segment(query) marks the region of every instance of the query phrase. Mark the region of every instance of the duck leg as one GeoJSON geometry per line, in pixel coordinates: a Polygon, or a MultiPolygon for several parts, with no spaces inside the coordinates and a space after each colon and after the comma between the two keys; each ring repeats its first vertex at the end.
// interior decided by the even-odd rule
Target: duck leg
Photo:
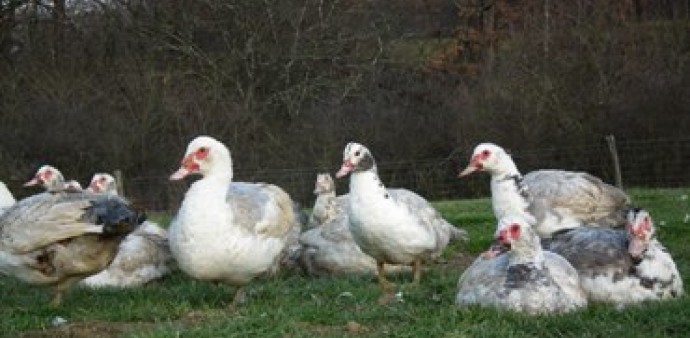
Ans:
{"type": "Polygon", "coordinates": [[[54,295],[54,296],[50,303],[50,306],[56,308],[54,307],[59,307],[62,303],[64,296],[64,290],[60,289],[56,289],[54,295]]]}
{"type": "Polygon", "coordinates": [[[413,285],[418,286],[420,283],[422,272],[422,264],[421,259],[418,258],[414,260],[413,267],[413,285]]]}
{"type": "Polygon", "coordinates": [[[55,286],[55,291],[54,296],[50,304],[53,307],[59,307],[62,303],[66,292],[70,287],[83,278],[84,277],[71,277],[66,279],[55,286]]]}
{"type": "Polygon", "coordinates": [[[389,282],[386,278],[385,271],[385,267],[384,269],[385,263],[383,262],[377,262],[377,275],[379,283],[384,292],[391,292],[395,291],[396,285],[393,283],[389,282]]]}
{"type": "Polygon", "coordinates": [[[386,280],[385,271],[384,267],[385,263],[381,262],[377,262],[377,274],[380,285],[383,291],[383,295],[377,300],[380,305],[385,305],[389,304],[393,302],[395,298],[395,293],[396,285],[386,280]]]}
{"type": "Polygon", "coordinates": [[[247,300],[246,291],[244,286],[239,286],[235,293],[235,295],[232,304],[235,307],[241,306],[246,304],[247,300]]]}

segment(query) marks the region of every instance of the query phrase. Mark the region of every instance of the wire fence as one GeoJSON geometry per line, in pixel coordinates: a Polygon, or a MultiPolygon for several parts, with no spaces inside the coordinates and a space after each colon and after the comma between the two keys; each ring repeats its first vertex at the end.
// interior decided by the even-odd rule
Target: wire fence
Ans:
{"type": "MultiPolygon", "coordinates": [[[[489,196],[488,177],[484,174],[477,174],[461,179],[457,178],[458,171],[467,165],[472,149],[458,149],[446,158],[438,158],[393,162],[380,159],[377,165],[383,182],[389,187],[403,187],[417,192],[428,199],[434,200],[472,198],[489,196]]],[[[690,186],[690,178],[687,174],[690,166],[690,138],[684,139],[618,140],[617,148],[623,185],[627,188],[634,187],[673,187],[690,186]]],[[[522,173],[538,169],[560,169],[588,172],[613,185],[615,178],[615,167],[607,144],[603,139],[601,143],[580,145],[568,147],[547,147],[536,149],[508,149],[522,173]]],[[[316,174],[322,171],[315,168],[295,168],[289,169],[254,170],[248,169],[235,170],[234,181],[268,182],[279,185],[303,206],[312,206],[314,199],[313,191],[316,174]]],[[[153,210],[176,210],[190,182],[172,183],[165,177],[125,177],[124,188],[129,197],[153,210]]],[[[338,194],[347,192],[347,180],[337,180],[338,194]]],[[[333,163],[330,173],[334,173],[340,168],[340,163],[333,163]]]]}
{"type": "MultiPolygon", "coordinates": [[[[378,158],[377,164],[382,181],[389,187],[400,187],[412,190],[430,200],[459,199],[489,196],[489,180],[486,174],[475,174],[465,178],[457,178],[458,172],[467,165],[473,149],[458,149],[445,158],[418,159],[409,161],[388,161],[378,158]]],[[[622,181],[625,188],[636,187],[675,187],[690,186],[688,171],[690,167],[690,138],[680,139],[629,140],[617,140],[617,154],[619,158],[622,181]]],[[[600,143],[561,147],[545,147],[537,149],[506,148],[511,154],[521,172],[525,173],[538,169],[560,169],[589,172],[607,182],[614,184],[616,170],[607,144],[603,139],[600,143]]],[[[124,177],[123,184],[126,196],[148,210],[169,211],[177,209],[191,181],[170,182],[166,176],[154,177],[124,177]]],[[[310,207],[314,200],[313,190],[316,174],[323,171],[315,168],[267,169],[257,170],[238,168],[234,171],[234,181],[267,182],[282,186],[301,206],[310,207]]],[[[338,194],[347,193],[348,180],[336,180],[338,194]]],[[[333,174],[340,168],[340,163],[333,163],[329,173],[333,174]]],[[[20,186],[20,182],[10,182],[10,190],[14,186],[20,186]]]]}

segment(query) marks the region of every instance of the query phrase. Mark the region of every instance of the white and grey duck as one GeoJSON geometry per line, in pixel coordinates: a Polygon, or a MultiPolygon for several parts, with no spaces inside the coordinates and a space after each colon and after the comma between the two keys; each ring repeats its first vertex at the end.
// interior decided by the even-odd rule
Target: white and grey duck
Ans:
{"type": "Polygon", "coordinates": [[[585,294],[581,288],[577,272],[566,259],[552,252],[542,250],[539,237],[531,228],[530,221],[521,214],[505,216],[499,220],[496,238],[499,245],[507,252],[494,258],[488,258],[482,255],[476,259],[470,267],[465,270],[459,280],[456,304],[461,307],[474,306],[490,307],[531,314],[555,314],[569,312],[585,307],[587,303],[585,294]]]}
{"type": "Polygon", "coordinates": [[[422,265],[424,261],[431,261],[438,258],[452,239],[468,239],[467,232],[448,223],[430,203],[414,192],[404,189],[387,189],[379,178],[373,154],[363,145],[358,143],[348,143],[344,150],[343,163],[335,177],[340,178],[350,175],[349,203],[347,209],[349,220],[349,227],[355,242],[363,252],[376,260],[379,283],[385,294],[379,301],[383,303],[390,301],[395,290],[395,285],[387,281],[384,268],[385,264],[398,264],[413,265],[413,284],[419,284],[422,273],[422,265]]]}
{"type": "Polygon", "coordinates": [[[237,287],[233,301],[234,306],[246,302],[246,285],[259,276],[273,273],[285,257],[295,233],[295,227],[299,227],[290,196],[278,186],[264,183],[245,183],[231,184],[233,177],[232,162],[230,152],[222,142],[208,136],[199,136],[192,140],[187,147],[180,168],[170,176],[170,180],[179,180],[189,175],[197,174],[203,177],[191,184],[169,229],[169,240],[171,251],[181,270],[195,279],[225,283],[237,287]]]}
{"type": "Polygon", "coordinates": [[[314,194],[317,196],[311,213],[309,217],[308,224],[309,227],[315,227],[327,223],[336,218],[346,214],[347,204],[347,194],[339,196],[336,196],[335,185],[333,179],[329,173],[318,173],[315,185],[314,194]]]}
{"type": "Polygon", "coordinates": [[[479,171],[487,171],[491,176],[491,189],[492,205],[497,219],[516,213],[528,213],[536,219],[534,230],[543,238],[548,238],[554,232],[564,229],[587,226],[610,227],[624,227],[630,199],[622,190],[584,172],[574,172],[559,170],[538,170],[524,175],[520,173],[511,157],[503,148],[491,143],[482,143],[475,147],[469,164],[458,176],[463,177],[479,171]]]}
{"type": "MultiPolygon", "coordinates": [[[[106,269],[81,281],[80,284],[89,287],[138,287],[163,277],[171,272],[172,257],[168,243],[168,236],[167,231],[156,223],[146,220],[137,229],[125,237],[119,246],[116,256],[106,269]]],[[[118,196],[117,183],[114,177],[106,172],[94,174],[87,190],[94,193],[114,196],[118,196]]]]}
{"type": "Polygon", "coordinates": [[[0,273],[17,278],[27,283],[52,287],[55,293],[51,304],[58,306],[62,301],[64,294],[73,284],[104,269],[112,260],[122,239],[143,221],[143,215],[133,209],[125,199],[115,196],[100,195],[87,192],[57,189],[65,183],[60,181],[61,175],[44,175],[45,171],[38,175],[39,183],[52,187],[51,191],[34,195],[18,201],[0,216],[0,273]],[[51,181],[42,182],[46,178],[51,181]]]}
{"type": "Polygon", "coordinates": [[[649,213],[643,209],[631,209],[628,214],[626,230],[591,228],[581,228],[565,230],[555,233],[552,239],[544,241],[544,248],[559,254],[568,260],[578,272],[581,284],[590,301],[610,303],[620,307],[649,300],[661,300],[679,297],[683,294],[683,283],[673,258],[662,244],[655,238],[656,228],[649,213]]]}
{"type": "MultiPolygon", "coordinates": [[[[376,261],[370,256],[362,252],[354,240],[349,228],[349,218],[347,212],[348,195],[335,196],[335,185],[329,173],[319,173],[317,177],[314,192],[317,196],[310,220],[313,228],[301,234],[300,239],[301,248],[298,262],[307,275],[319,276],[375,274],[377,270],[376,261]]],[[[387,274],[409,269],[409,266],[387,265],[385,269],[387,274]]]]}

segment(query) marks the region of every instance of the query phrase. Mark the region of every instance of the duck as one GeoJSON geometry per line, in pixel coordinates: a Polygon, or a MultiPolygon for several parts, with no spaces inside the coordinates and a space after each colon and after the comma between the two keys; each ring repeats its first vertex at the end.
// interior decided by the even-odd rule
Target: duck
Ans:
{"type": "Polygon", "coordinates": [[[509,154],[501,147],[492,143],[481,143],[475,147],[469,165],[458,174],[461,178],[476,172],[486,171],[491,175],[491,194],[493,210],[497,220],[512,213],[528,213],[536,219],[535,230],[542,238],[548,238],[553,233],[564,229],[595,226],[602,227],[621,227],[625,225],[627,211],[630,207],[630,198],[620,189],[606,183],[594,176],[584,172],[575,172],[560,170],[538,170],[522,176],[509,154]]]}
{"type": "MultiPolygon", "coordinates": [[[[104,270],[81,281],[79,285],[90,288],[113,287],[124,288],[139,287],[162,278],[171,273],[172,257],[169,247],[167,231],[155,222],[146,220],[136,229],[125,237],[119,245],[116,255],[110,264],[104,270]]],[[[95,194],[100,194],[110,196],[118,196],[116,179],[108,173],[95,173],[91,180],[87,190],[95,194]]]]}
{"type": "Polygon", "coordinates": [[[429,261],[438,258],[451,239],[467,239],[467,232],[448,223],[428,201],[414,192],[404,189],[387,189],[379,178],[374,158],[369,149],[360,143],[349,142],[344,149],[342,165],[335,178],[350,176],[347,212],[349,220],[349,228],[355,242],[365,254],[370,255],[376,262],[379,285],[385,294],[378,301],[385,304],[390,301],[396,286],[387,280],[384,269],[386,264],[404,264],[413,266],[413,285],[419,285],[421,277],[423,261],[429,261]]]}
{"type": "Polygon", "coordinates": [[[0,216],[0,273],[14,277],[29,284],[52,287],[55,292],[50,305],[59,306],[62,302],[66,291],[79,281],[104,269],[112,260],[122,239],[139,225],[145,217],[142,213],[131,207],[128,201],[118,197],[98,195],[86,192],[58,191],[54,190],[33,195],[23,199],[14,204],[0,216]]]}
{"type": "Polygon", "coordinates": [[[70,191],[77,192],[84,190],[83,189],[82,185],[76,180],[66,180],[64,184],[64,188],[66,191],[70,191]]]}
{"type": "Polygon", "coordinates": [[[90,192],[112,195],[118,195],[117,184],[114,176],[108,173],[95,173],[92,178],[87,188],[90,192]]]}
{"type": "Polygon", "coordinates": [[[618,308],[623,308],[629,305],[647,301],[663,300],[677,298],[683,295],[683,282],[672,256],[656,237],[656,228],[649,212],[645,209],[633,208],[628,212],[626,230],[601,228],[585,228],[567,229],[555,234],[550,240],[544,242],[544,248],[562,256],[570,262],[578,272],[581,285],[590,301],[612,304],[618,308]]]}
{"type": "Polygon", "coordinates": [[[12,194],[4,183],[0,181],[0,214],[3,212],[15,203],[16,203],[16,200],[12,194]]]}
{"type": "Polygon", "coordinates": [[[487,258],[481,255],[463,273],[458,282],[458,290],[455,301],[457,306],[462,307],[481,306],[519,312],[531,315],[567,313],[586,307],[587,299],[580,285],[576,269],[566,259],[552,252],[542,250],[539,237],[531,226],[531,220],[520,214],[506,215],[498,221],[496,240],[506,252],[494,258],[487,258]]]}
{"type": "Polygon", "coordinates": [[[345,213],[347,202],[347,195],[344,195],[337,197],[335,191],[335,184],[332,177],[329,173],[318,173],[315,185],[314,194],[317,196],[308,221],[308,226],[312,228],[325,224],[345,213]]]}
{"type": "MultiPolygon", "coordinates": [[[[348,196],[344,195],[336,197],[334,181],[329,173],[318,173],[314,192],[317,196],[310,218],[312,228],[302,233],[299,240],[301,246],[299,256],[299,264],[306,275],[315,276],[371,275],[376,274],[376,261],[370,256],[362,252],[355,242],[349,228],[349,219],[346,210],[348,196]]],[[[409,270],[409,266],[387,265],[385,269],[387,273],[395,273],[409,270]]]]}
{"type": "Polygon", "coordinates": [[[59,192],[79,192],[83,190],[81,184],[75,180],[65,180],[62,172],[52,165],[42,165],[37,171],[32,179],[24,183],[24,187],[38,186],[42,187],[45,191],[50,193],[59,192]]]}
{"type": "Polygon", "coordinates": [[[233,174],[231,154],[228,148],[221,142],[209,136],[202,135],[195,138],[188,144],[180,168],[170,176],[170,180],[180,180],[189,175],[202,175],[200,179],[191,184],[183,199],[180,207],[169,228],[169,240],[171,251],[180,269],[189,276],[199,280],[221,282],[237,288],[231,305],[238,306],[246,303],[246,286],[255,278],[273,274],[286,255],[298,225],[290,196],[280,187],[265,183],[244,183],[231,185],[233,174]]]}

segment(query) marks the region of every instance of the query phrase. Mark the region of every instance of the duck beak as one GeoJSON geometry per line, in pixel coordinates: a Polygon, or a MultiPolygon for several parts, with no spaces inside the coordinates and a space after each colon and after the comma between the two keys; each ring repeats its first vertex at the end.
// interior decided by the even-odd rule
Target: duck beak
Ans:
{"type": "Polygon", "coordinates": [[[193,153],[188,155],[182,160],[181,167],[174,173],[168,178],[173,181],[182,179],[190,174],[194,173],[199,171],[199,165],[195,162],[194,157],[195,156],[193,153]]]}
{"type": "Polygon", "coordinates": [[[348,160],[346,160],[342,165],[340,169],[336,174],[336,178],[341,178],[346,176],[355,169],[354,165],[348,160]]]}
{"type": "Polygon", "coordinates": [[[100,190],[96,181],[90,183],[86,190],[91,192],[98,193],[100,190]]]}
{"type": "Polygon", "coordinates": [[[487,259],[491,259],[495,258],[504,253],[508,251],[509,248],[499,243],[493,243],[488,250],[483,253],[482,252],[482,257],[486,258],[487,259]]]}
{"type": "Polygon", "coordinates": [[[169,179],[174,181],[183,179],[185,177],[190,174],[190,171],[184,167],[181,167],[169,177],[169,179]]]}
{"type": "Polygon", "coordinates": [[[34,177],[33,179],[23,184],[25,185],[22,186],[27,187],[34,186],[39,184],[41,182],[39,178],[40,177],[34,177]]]}
{"type": "Polygon", "coordinates": [[[472,164],[471,164],[459,173],[458,177],[464,177],[471,174],[479,169],[472,164]]]}
{"type": "Polygon", "coordinates": [[[629,240],[628,250],[629,254],[634,258],[639,258],[644,252],[647,248],[646,241],[636,236],[629,240]]]}
{"type": "Polygon", "coordinates": [[[473,157],[472,158],[469,164],[464,170],[459,173],[458,177],[464,177],[482,169],[483,167],[479,159],[478,155],[477,155],[473,157]]]}

